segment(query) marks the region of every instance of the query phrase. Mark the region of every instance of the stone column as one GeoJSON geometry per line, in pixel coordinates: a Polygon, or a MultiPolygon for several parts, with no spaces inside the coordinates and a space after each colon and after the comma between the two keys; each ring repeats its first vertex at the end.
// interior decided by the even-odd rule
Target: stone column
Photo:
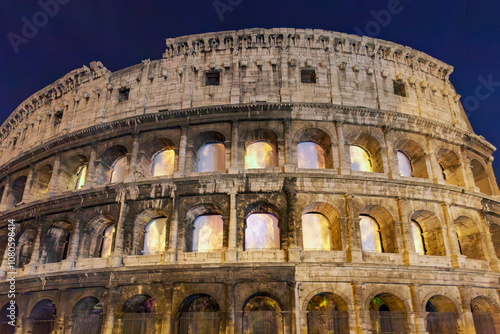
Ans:
{"type": "Polygon", "coordinates": [[[464,326],[464,333],[476,333],[472,312],[470,304],[471,286],[458,286],[459,293],[460,297],[461,307],[462,308],[461,313],[464,326]]]}
{"type": "MultiPolygon", "coordinates": [[[[450,214],[449,204],[445,203],[441,204],[444,220],[446,228],[443,229],[443,237],[448,240],[449,248],[449,252],[448,256],[451,258],[452,266],[457,268],[462,266],[465,260],[465,256],[461,255],[455,228],[450,214]]],[[[447,243],[445,239],[445,244],[447,243]]]]}
{"type": "Polygon", "coordinates": [[[32,165],[31,164],[29,172],[27,177],[25,186],[22,199],[22,202],[26,202],[25,203],[31,200],[30,193],[31,188],[33,181],[34,170],[34,166],[32,165]]]}
{"type": "Polygon", "coordinates": [[[172,209],[170,217],[171,217],[170,223],[169,242],[168,250],[166,255],[170,256],[173,263],[176,263],[177,248],[178,238],[178,213],[179,207],[178,203],[179,199],[173,190],[171,195],[172,201],[172,209]]]}
{"type": "Polygon", "coordinates": [[[485,250],[488,254],[489,261],[490,267],[492,270],[497,272],[500,271],[500,262],[496,253],[492,239],[490,231],[490,223],[488,220],[487,216],[483,211],[480,214],[481,221],[480,228],[483,230],[484,240],[486,246],[485,250]]]}
{"type": "Polygon", "coordinates": [[[8,176],[6,179],[6,184],[5,182],[3,194],[1,194],[0,205],[0,212],[6,210],[8,205],[8,199],[10,195],[11,186],[10,185],[10,179],[8,176]]]}
{"type": "Polygon", "coordinates": [[[470,164],[470,159],[467,152],[467,148],[463,145],[460,150],[460,158],[462,162],[461,166],[461,170],[462,170],[465,188],[475,192],[480,190],[476,187],[475,184],[474,178],[472,172],[472,168],[470,164]]]}
{"type": "Polygon", "coordinates": [[[67,253],[68,255],[66,259],[61,262],[65,263],[61,266],[67,270],[73,270],[75,266],[75,262],[77,261],[80,238],[81,222],[82,222],[84,210],[83,211],[81,208],[76,210],[75,215],[75,223],[69,244],[67,253]]]}
{"type": "Polygon", "coordinates": [[[343,129],[343,120],[336,120],[335,122],[336,128],[338,148],[338,167],[339,165],[338,173],[347,175],[350,174],[350,161],[347,161],[346,151],[346,147],[343,129]]]}
{"type": "Polygon", "coordinates": [[[397,200],[399,215],[401,222],[402,228],[403,246],[404,244],[403,255],[405,264],[410,264],[410,259],[412,255],[416,254],[413,236],[412,226],[410,218],[410,210],[408,206],[408,200],[399,198],[397,200]]]}
{"type": "Polygon", "coordinates": [[[178,166],[178,170],[174,172],[174,177],[184,177],[185,175],[186,154],[187,148],[187,127],[185,126],[184,125],[181,129],[179,153],[178,162],[179,160],[178,166]]]}
{"type": "Polygon", "coordinates": [[[284,133],[284,149],[285,153],[284,166],[284,171],[287,172],[294,172],[297,165],[293,160],[293,146],[291,120],[289,119],[285,119],[284,121],[283,119],[284,133]]]}
{"type": "Polygon", "coordinates": [[[426,318],[427,314],[422,308],[422,301],[419,295],[421,288],[421,284],[408,284],[409,287],[412,307],[414,312],[413,312],[415,331],[416,334],[427,334],[426,325],[426,318]]]}
{"type": "Polygon", "coordinates": [[[226,334],[234,334],[235,332],[235,325],[236,321],[235,316],[235,288],[234,284],[231,284],[227,286],[228,292],[228,299],[226,328],[226,334]]]}
{"type": "Polygon", "coordinates": [[[30,261],[26,266],[25,268],[30,275],[34,275],[39,261],[40,254],[41,240],[42,236],[43,226],[45,222],[45,218],[46,217],[42,216],[38,219],[37,218],[38,225],[37,234],[33,248],[30,261]]]}
{"type": "Polygon", "coordinates": [[[431,168],[432,169],[430,175],[431,176],[434,183],[444,184],[444,180],[442,175],[442,171],[438,161],[434,147],[434,141],[435,137],[430,135],[426,135],[427,142],[428,154],[430,162],[431,168]]]}
{"type": "Polygon", "coordinates": [[[487,161],[486,168],[486,173],[487,173],[490,186],[492,193],[493,196],[500,197],[500,191],[495,175],[492,165],[493,161],[493,157],[489,157],[487,161]]]}
{"type": "Polygon", "coordinates": [[[225,253],[225,262],[237,262],[237,191],[235,190],[228,194],[230,198],[230,217],[229,221],[228,242],[228,248],[225,253]]]}
{"type": "Polygon", "coordinates": [[[239,169],[238,164],[238,154],[239,132],[239,123],[236,121],[232,121],[231,124],[231,164],[229,168],[229,173],[238,173],[239,169]]]}
{"type": "Polygon", "coordinates": [[[96,164],[97,150],[97,145],[94,143],[91,148],[86,178],[85,183],[83,187],[83,189],[88,189],[92,188],[95,184],[96,180],[96,170],[97,162],[96,164]]]}
{"type": "Polygon", "coordinates": [[[351,285],[353,296],[353,306],[355,321],[355,328],[352,328],[352,321],[350,321],[350,333],[355,333],[360,334],[367,333],[371,333],[370,327],[369,316],[369,311],[365,309],[363,305],[364,301],[362,290],[362,283],[352,282],[351,285]]]}
{"type": "Polygon", "coordinates": [[[397,163],[397,159],[395,159],[395,151],[393,145],[393,139],[391,135],[391,128],[388,126],[384,126],[383,129],[384,138],[386,149],[385,156],[387,160],[387,170],[385,170],[385,174],[390,178],[394,178],[394,176],[399,177],[399,169],[397,163]]]}
{"type": "Polygon", "coordinates": [[[123,265],[123,249],[124,229],[124,225],[126,217],[128,210],[128,205],[126,201],[125,202],[126,193],[124,190],[120,195],[120,208],[118,220],[116,227],[116,229],[113,252],[108,261],[109,265],[113,267],[119,267],[123,265]]]}
{"type": "Polygon", "coordinates": [[[104,303],[105,307],[105,311],[102,328],[102,334],[112,334],[115,323],[115,309],[118,298],[120,293],[117,289],[117,287],[109,287],[109,293],[104,303]]]}
{"type": "Polygon", "coordinates": [[[288,246],[288,262],[300,262],[300,248],[297,244],[297,219],[295,210],[297,203],[296,178],[285,178],[284,183],[284,191],[286,196],[287,202],[288,224],[288,245],[283,245],[283,247],[288,246]]]}
{"type": "Polygon", "coordinates": [[[140,148],[140,133],[135,133],[133,136],[133,141],[131,154],[130,163],[128,171],[128,174],[125,179],[125,182],[135,182],[136,180],[136,173],[137,169],[138,159],[140,148]]]}
{"type": "Polygon", "coordinates": [[[362,262],[362,248],[361,241],[360,220],[359,216],[357,216],[354,209],[353,196],[351,195],[345,195],[345,201],[347,210],[346,214],[347,218],[347,234],[348,238],[347,257],[348,262],[362,262]]]}
{"type": "Polygon", "coordinates": [[[53,197],[57,189],[58,181],[61,169],[61,156],[60,154],[56,154],[54,162],[53,170],[51,178],[49,185],[49,197],[53,197]]]}

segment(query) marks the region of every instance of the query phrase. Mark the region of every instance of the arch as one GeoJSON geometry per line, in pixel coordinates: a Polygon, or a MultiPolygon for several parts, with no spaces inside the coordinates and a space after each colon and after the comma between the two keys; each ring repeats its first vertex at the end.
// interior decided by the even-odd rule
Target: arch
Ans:
{"type": "Polygon", "coordinates": [[[162,252],[165,250],[166,242],[166,234],[167,218],[163,218],[159,217],[151,220],[146,226],[144,232],[143,251],[143,255],[157,254],[162,252]]]}
{"type": "Polygon", "coordinates": [[[371,298],[369,305],[370,316],[373,333],[407,333],[407,323],[406,314],[407,310],[403,301],[397,296],[391,293],[381,293],[371,298]]]}
{"type": "Polygon", "coordinates": [[[421,255],[425,255],[427,254],[427,250],[425,245],[425,241],[422,228],[418,222],[414,220],[411,221],[412,229],[412,235],[414,243],[416,253],[420,254],[421,255]]]}
{"type": "Polygon", "coordinates": [[[225,161],[226,149],[224,143],[226,139],[222,133],[215,131],[205,131],[196,135],[193,140],[191,165],[190,170],[194,172],[206,172],[225,171],[225,161]]]}
{"type": "Polygon", "coordinates": [[[61,168],[60,172],[58,176],[58,188],[60,191],[77,190],[82,189],[84,185],[85,185],[88,167],[88,158],[84,155],[80,154],[76,154],[69,157],[64,157],[61,161],[61,168]]]}
{"type": "Polygon", "coordinates": [[[323,130],[318,128],[308,128],[300,131],[295,135],[294,144],[297,148],[297,159],[299,168],[313,168],[317,169],[328,168],[333,168],[332,144],[330,135],[323,130]]]}
{"type": "Polygon", "coordinates": [[[473,175],[475,185],[480,191],[481,192],[488,195],[493,195],[492,191],[488,173],[487,174],[486,170],[483,165],[479,160],[475,159],[473,159],[470,164],[472,173],[473,175]]]}
{"type": "Polygon", "coordinates": [[[485,253],[483,247],[483,239],[481,233],[477,224],[470,218],[466,216],[459,216],[454,222],[462,254],[466,256],[471,259],[480,260],[485,260],[485,253]]]}
{"type": "MultiPolygon", "coordinates": [[[[422,178],[429,178],[428,169],[427,171],[426,155],[424,151],[420,145],[414,140],[408,139],[404,139],[397,142],[395,146],[396,151],[401,153],[405,155],[410,162],[410,170],[411,172],[409,176],[413,177],[422,178]]],[[[401,162],[398,155],[398,163],[401,162]]],[[[400,170],[401,173],[401,167],[400,170]]]]}
{"type": "Polygon", "coordinates": [[[302,212],[302,231],[304,243],[304,249],[306,249],[306,239],[317,243],[319,236],[322,241],[321,244],[322,245],[321,249],[341,251],[343,249],[342,238],[342,234],[338,212],[334,207],[329,204],[321,202],[315,202],[306,206],[302,212]],[[305,232],[304,215],[308,214],[319,214],[320,216],[310,222],[313,228],[309,233],[305,232]],[[323,247],[323,245],[327,246],[329,247],[323,247]],[[322,215],[325,219],[321,218],[322,215]],[[328,235],[324,234],[328,233],[328,235]]]}
{"type": "Polygon", "coordinates": [[[22,268],[30,262],[37,233],[34,229],[27,229],[19,234],[17,239],[16,252],[16,268],[22,268]]]}
{"type": "Polygon", "coordinates": [[[54,324],[57,312],[56,306],[52,300],[48,299],[45,299],[38,302],[32,309],[30,315],[29,320],[31,324],[33,334],[50,334],[54,328],[54,324]]]}
{"type": "Polygon", "coordinates": [[[51,180],[53,171],[53,167],[49,164],[46,164],[41,167],[35,171],[32,185],[30,189],[30,194],[31,198],[36,199],[42,198],[46,193],[48,193],[51,180]]]}
{"type": "Polygon", "coordinates": [[[11,323],[16,324],[19,314],[19,310],[17,304],[9,302],[3,306],[0,310],[0,332],[4,334],[14,334],[15,332],[16,326],[11,323]]]}
{"type": "Polygon", "coordinates": [[[458,309],[454,302],[447,297],[442,295],[434,295],[428,299],[425,309],[427,313],[427,330],[429,334],[448,333],[457,333],[457,328],[456,319],[458,315],[458,309]]]}
{"type": "Polygon", "coordinates": [[[438,161],[441,167],[445,181],[450,184],[460,186],[461,188],[465,186],[464,178],[462,170],[462,164],[457,154],[453,151],[449,149],[443,148],[438,151],[437,156],[438,161]]]}
{"type": "Polygon", "coordinates": [[[278,166],[278,157],[277,150],[278,146],[277,137],[273,131],[266,129],[254,129],[246,132],[243,137],[245,150],[245,169],[265,168],[276,167],[278,166]]]}
{"type": "Polygon", "coordinates": [[[66,258],[69,245],[69,241],[71,234],[72,230],[72,226],[69,222],[61,221],[53,224],[45,233],[45,238],[42,255],[40,261],[42,264],[47,263],[59,262],[66,258]]]}
{"type": "MultiPolygon", "coordinates": [[[[360,217],[361,219],[360,224],[366,224],[368,227],[368,222],[373,228],[374,238],[372,238],[375,243],[377,242],[375,227],[373,221],[379,226],[378,232],[380,239],[380,248],[376,247],[371,247],[371,251],[390,253],[398,253],[398,248],[395,227],[394,219],[387,209],[379,205],[368,205],[360,213],[360,217]],[[370,217],[371,219],[364,218],[362,217],[370,217]]],[[[365,235],[368,239],[369,234],[365,235]]],[[[370,230],[366,231],[370,233],[370,230]]],[[[363,235],[361,235],[362,239],[363,235]]]]}
{"type": "Polygon", "coordinates": [[[349,327],[347,307],[345,302],[342,298],[335,294],[327,292],[323,292],[315,295],[309,301],[307,305],[307,321],[308,333],[312,334],[315,333],[349,333],[349,327]]]}
{"type": "Polygon", "coordinates": [[[156,312],[157,304],[156,300],[147,295],[137,295],[126,300],[122,308],[122,312],[124,313],[123,320],[123,334],[148,333],[156,333],[156,319],[157,317],[156,312]]]}
{"type": "Polygon", "coordinates": [[[179,334],[213,333],[219,333],[220,327],[220,308],[218,303],[212,296],[205,294],[195,294],[185,298],[181,305],[179,310],[180,314],[179,329],[179,334]]]}
{"type": "Polygon", "coordinates": [[[500,315],[499,317],[500,307],[495,301],[488,297],[481,296],[477,296],[472,300],[470,304],[473,317],[474,325],[477,334],[494,334],[500,332],[500,315]]]}
{"type": "Polygon", "coordinates": [[[144,177],[163,177],[172,175],[175,169],[175,165],[176,151],[174,141],[169,138],[164,137],[152,139],[141,145],[141,154],[139,155],[136,173],[137,174],[144,177]]]}
{"type": "Polygon", "coordinates": [[[101,242],[100,253],[100,257],[108,257],[111,255],[112,251],[114,238],[115,230],[115,226],[113,225],[109,225],[104,229],[101,242]]]}
{"type": "Polygon", "coordinates": [[[107,214],[99,214],[88,221],[83,229],[82,238],[80,249],[79,256],[83,258],[90,257],[100,257],[101,255],[102,244],[104,237],[104,230],[110,226],[114,226],[114,219],[111,215],[107,214]]]}
{"type": "Polygon", "coordinates": [[[110,183],[121,182],[124,180],[127,169],[127,157],[128,151],[124,146],[120,145],[115,145],[105,150],[100,157],[99,161],[99,165],[97,171],[96,184],[100,185],[110,183]],[[115,164],[118,162],[118,165],[115,164]]]}
{"type": "Polygon", "coordinates": [[[111,169],[110,183],[116,183],[123,182],[125,179],[127,171],[127,168],[128,160],[126,156],[121,156],[112,164],[111,169]]]}
{"type": "Polygon", "coordinates": [[[201,246],[202,251],[218,250],[222,249],[224,236],[223,219],[222,211],[219,206],[211,203],[197,204],[191,208],[186,212],[184,234],[184,244],[183,248],[185,252],[192,252],[199,251],[200,241],[205,244],[201,246]]]}
{"type": "MultiPolygon", "coordinates": [[[[374,137],[370,134],[366,133],[362,133],[357,135],[354,139],[349,141],[351,148],[351,152],[353,151],[352,147],[358,147],[364,150],[367,154],[369,158],[369,162],[370,168],[366,168],[358,169],[361,171],[366,171],[380,173],[384,173],[383,161],[383,157],[381,147],[379,141],[374,137]]],[[[352,170],[357,171],[356,165],[357,161],[351,155],[351,164],[352,170]]],[[[364,163],[367,164],[366,160],[364,163]]],[[[361,151],[358,152],[361,154],[361,151]]]]}
{"type": "Polygon", "coordinates": [[[280,240],[279,221],[277,217],[270,213],[264,212],[254,213],[247,216],[245,222],[245,250],[274,249],[280,249],[280,240]]]}
{"type": "Polygon", "coordinates": [[[277,334],[283,334],[283,321],[281,313],[281,308],[276,299],[269,295],[265,294],[257,294],[248,298],[243,307],[243,332],[246,333],[277,334]]]}
{"type": "Polygon", "coordinates": [[[489,225],[489,231],[491,235],[491,239],[495,250],[495,253],[497,257],[497,259],[500,259],[500,225],[493,223],[489,225]]]}
{"type": "Polygon", "coordinates": [[[102,321],[103,306],[101,301],[94,297],[89,296],[81,299],[76,303],[72,310],[71,319],[71,334],[97,334],[101,333],[102,321]]]}
{"type": "Polygon", "coordinates": [[[22,202],[23,200],[23,196],[26,184],[27,178],[26,176],[18,176],[20,177],[16,178],[12,185],[8,199],[7,206],[7,208],[11,208],[16,206],[22,202]]]}
{"type": "MultiPolygon", "coordinates": [[[[424,210],[420,210],[413,213],[411,217],[411,221],[416,222],[420,226],[422,233],[423,242],[425,249],[425,254],[428,255],[442,256],[446,256],[446,249],[443,236],[441,223],[435,214],[430,211],[424,210]]],[[[414,240],[416,237],[414,235],[414,240]]]]}
{"type": "Polygon", "coordinates": [[[351,168],[353,171],[368,172],[372,172],[372,160],[370,155],[368,151],[364,148],[360,146],[354,145],[350,145],[351,168]]]}

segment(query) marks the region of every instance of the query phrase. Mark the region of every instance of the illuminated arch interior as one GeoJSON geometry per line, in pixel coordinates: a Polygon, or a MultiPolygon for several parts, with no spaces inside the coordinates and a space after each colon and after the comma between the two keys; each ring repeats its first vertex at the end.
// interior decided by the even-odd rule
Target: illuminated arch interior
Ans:
{"type": "Polygon", "coordinates": [[[167,218],[157,218],[150,221],[146,226],[145,230],[144,239],[143,254],[145,255],[156,254],[165,251],[166,235],[166,226],[167,218]]]}
{"type": "Polygon", "coordinates": [[[126,174],[127,166],[127,158],[126,156],[122,156],[115,161],[112,166],[111,176],[110,183],[114,183],[123,182],[125,178],[126,174]]]}
{"type": "Polygon", "coordinates": [[[376,220],[369,216],[365,215],[360,215],[360,224],[362,247],[363,251],[368,252],[374,252],[379,253],[383,252],[380,234],[380,229],[379,225],[376,220]]]}
{"type": "Polygon", "coordinates": [[[299,168],[322,169],[326,168],[325,157],[325,150],[321,146],[316,143],[309,141],[305,142],[302,142],[297,145],[298,165],[299,168]]]}
{"type": "Polygon", "coordinates": [[[101,257],[107,257],[111,255],[112,249],[113,238],[115,231],[115,227],[114,225],[110,225],[104,230],[102,238],[101,247],[101,251],[100,253],[101,257]]]}
{"type": "Polygon", "coordinates": [[[274,249],[280,249],[280,238],[279,233],[278,220],[274,215],[266,213],[253,213],[247,217],[246,221],[245,238],[245,250],[274,249]]]}
{"type": "Polygon", "coordinates": [[[369,153],[363,148],[355,145],[351,145],[350,147],[351,167],[353,171],[357,171],[370,172],[372,171],[372,164],[369,153]]]}
{"type": "Polygon", "coordinates": [[[413,175],[413,171],[412,164],[410,159],[404,152],[400,151],[397,152],[398,163],[400,174],[401,176],[408,177],[412,177],[413,175]]]}
{"type": "Polygon", "coordinates": [[[223,220],[221,215],[203,215],[196,218],[194,222],[192,249],[193,252],[201,252],[220,251],[223,247],[223,220]]]}
{"type": "Polygon", "coordinates": [[[304,250],[331,250],[332,243],[331,238],[330,222],[323,214],[319,213],[314,213],[306,213],[302,215],[302,224],[303,242],[303,246],[304,250]]]}
{"type": "Polygon", "coordinates": [[[157,152],[153,157],[153,162],[151,170],[152,176],[161,176],[172,175],[174,170],[175,153],[174,149],[164,149],[157,152]]]}
{"type": "Polygon", "coordinates": [[[254,169],[267,168],[274,167],[275,154],[273,146],[270,142],[265,140],[251,142],[246,148],[245,153],[245,169],[254,169]]]}
{"type": "Polygon", "coordinates": [[[198,172],[202,172],[225,171],[225,144],[218,142],[208,142],[201,147],[198,152],[197,169],[198,172]]]}

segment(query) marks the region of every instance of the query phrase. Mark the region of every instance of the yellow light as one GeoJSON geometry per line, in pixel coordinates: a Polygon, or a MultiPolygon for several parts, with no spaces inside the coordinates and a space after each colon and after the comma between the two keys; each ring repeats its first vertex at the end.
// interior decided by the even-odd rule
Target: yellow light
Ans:
{"type": "Polygon", "coordinates": [[[225,167],[225,148],[224,144],[220,143],[208,143],[200,148],[198,155],[198,166],[197,171],[199,172],[220,171],[224,171],[225,167]]]}
{"type": "Polygon", "coordinates": [[[113,240],[113,236],[115,231],[115,229],[114,225],[110,225],[110,226],[106,228],[103,235],[101,253],[101,257],[107,257],[112,254],[111,253],[111,249],[113,240]]]}
{"type": "Polygon", "coordinates": [[[379,227],[376,221],[372,218],[368,216],[360,216],[361,220],[360,221],[360,226],[362,242],[362,247],[363,251],[370,252],[374,252],[381,253],[382,249],[380,237],[379,232],[379,227]]]}
{"type": "Polygon", "coordinates": [[[172,175],[174,169],[175,151],[172,149],[166,149],[161,151],[160,151],[154,155],[153,159],[152,174],[154,176],[159,176],[172,175]]]}
{"type": "Polygon", "coordinates": [[[197,218],[194,223],[193,240],[193,252],[203,252],[218,251],[222,249],[223,245],[223,223],[222,216],[218,215],[205,215],[197,218]]]}
{"type": "Polygon", "coordinates": [[[329,228],[329,222],[327,218],[321,214],[315,213],[307,213],[302,216],[303,246],[305,250],[331,250],[331,231],[329,228]]]}
{"type": "Polygon", "coordinates": [[[84,186],[86,179],[87,166],[85,165],[83,166],[81,166],[78,171],[77,174],[76,190],[82,189],[83,185],[84,186]]]}
{"type": "Polygon", "coordinates": [[[425,255],[425,250],[422,237],[422,232],[420,227],[417,222],[412,221],[412,231],[415,248],[415,250],[418,254],[425,255]]]}
{"type": "Polygon", "coordinates": [[[325,169],[325,152],[323,148],[319,145],[313,142],[302,142],[297,145],[298,163],[298,168],[325,169]]]}
{"type": "Polygon", "coordinates": [[[247,146],[245,153],[245,169],[260,168],[268,168],[274,166],[274,155],[273,148],[269,142],[263,141],[257,141],[247,146]]]}
{"type": "Polygon", "coordinates": [[[352,145],[350,146],[351,166],[353,171],[360,171],[371,172],[372,170],[370,159],[370,157],[367,151],[359,146],[352,145]]]}
{"type": "Polygon", "coordinates": [[[165,247],[165,236],[166,218],[159,218],[151,221],[147,225],[145,231],[143,253],[144,255],[153,254],[159,253],[164,251],[165,247]]]}

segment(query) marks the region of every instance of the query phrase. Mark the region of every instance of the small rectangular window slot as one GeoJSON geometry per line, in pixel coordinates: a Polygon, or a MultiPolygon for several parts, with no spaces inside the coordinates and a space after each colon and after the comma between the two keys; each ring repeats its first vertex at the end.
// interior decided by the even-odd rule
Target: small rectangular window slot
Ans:
{"type": "Polygon", "coordinates": [[[129,98],[130,89],[128,87],[127,89],[123,89],[119,90],[118,101],[119,102],[127,101],[129,98]]]}
{"type": "Polygon", "coordinates": [[[406,97],[406,88],[404,83],[400,81],[395,81],[397,80],[393,81],[394,94],[399,96],[406,97]]]}
{"type": "Polygon", "coordinates": [[[315,69],[308,68],[305,68],[301,69],[301,82],[304,83],[316,83],[316,74],[315,69]]]}
{"type": "Polygon", "coordinates": [[[210,72],[206,72],[205,77],[206,78],[205,83],[206,86],[219,85],[220,85],[220,71],[208,71],[210,72]]]}

